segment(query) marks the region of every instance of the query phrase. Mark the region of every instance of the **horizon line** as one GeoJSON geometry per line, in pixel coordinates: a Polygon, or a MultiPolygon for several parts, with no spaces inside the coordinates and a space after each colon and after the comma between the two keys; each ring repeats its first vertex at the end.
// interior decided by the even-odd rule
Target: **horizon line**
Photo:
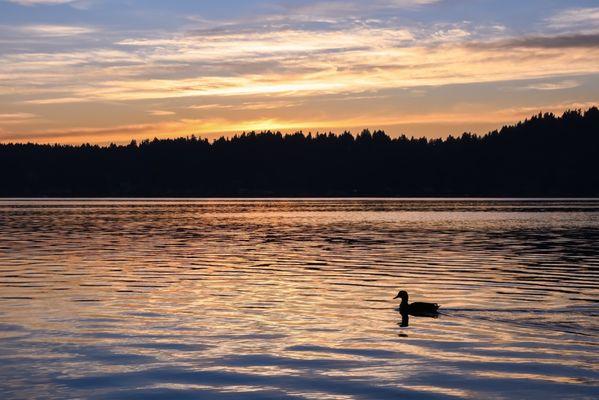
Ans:
{"type": "Polygon", "coordinates": [[[28,145],[51,146],[74,147],[90,146],[104,148],[115,146],[122,147],[133,144],[138,145],[145,142],[177,140],[188,140],[195,138],[200,141],[207,141],[212,144],[220,140],[229,140],[247,135],[275,134],[276,135],[280,134],[284,137],[298,134],[302,134],[306,137],[332,134],[337,137],[347,134],[349,134],[355,139],[365,132],[374,133],[381,132],[391,139],[405,138],[409,140],[427,140],[427,142],[431,142],[440,140],[444,142],[451,138],[457,139],[469,134],[475,137],[482,138],[500,131],[505,128],[510,128],[529,121],[547,116],[552,116],[556,118],[561,118],[570,113],[585,114],[592,110],[599,110],[599,104],[583,108],[570,108],[565,110],[561,113],[539,111],[515,122],[511,124],[507,123],[498,128],[492,129],[484,133],[478,133],[469,131],[465,131],[460,134],[449,134],[439,137],[416,136],[403,133],[392,135],[388,134],[385,129],[378,129],[362,128],[359,134],[352,133],[352,130],[345,129],[340,133],[331,130],[315,131],[310,130],[306,131],[302,129],[296,130],[277,129],[255,130],[248,130],[232,132],[228,135],[222,134],[220,136],[210,139],[204,136],[209,134],[191,133],[184,136],[163,137],[159,138],[156,135],[152,138],[137,139],[133,138],[121,141],[100,142],[96,143],[90,142],[64,143],[56,142],[14,141],[5,141],[0,138],[0,146],[11,145],[28,145]]]}

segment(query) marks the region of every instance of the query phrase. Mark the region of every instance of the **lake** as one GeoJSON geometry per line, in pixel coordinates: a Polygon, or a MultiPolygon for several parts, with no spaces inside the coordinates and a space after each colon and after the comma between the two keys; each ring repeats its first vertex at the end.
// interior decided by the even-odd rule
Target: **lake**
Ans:
{"type": "Polygon", "coordinates": [[[378,199],[352,200],[4,200],[0,200],[0,398],[5,399],[452,399],[599,399],[599,200],[470,200],[378,199]],[[442,305],[439,318],[410,317],[409,326],[403,328],[394,297],[401,288],[409,292],[411,301],[433,301],[442,305]]]}

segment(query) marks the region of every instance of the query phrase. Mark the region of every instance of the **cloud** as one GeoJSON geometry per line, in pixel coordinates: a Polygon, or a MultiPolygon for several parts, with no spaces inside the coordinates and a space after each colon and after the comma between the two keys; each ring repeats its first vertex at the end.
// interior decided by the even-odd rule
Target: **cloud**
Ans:
{"type": "Polygon", "coordinates": [[[363,17],[367,15],[381,10],[415,8],[440,2],[442,0],[373,0],[369,1],[343,0],[331,0],[327,1],[311,1],[306,4],[294,5],[286,4],[278,6],[284,11],[280,14],[287,18],[306,20],[335,21],[340,18],[350,16],[363,17]]]}
{"type": "Polygon", "coordinates": [[[76,0],[8,0],[9,2],[25,6],[44,5],[56,5],[72,3],[78,1],[76,0]]]}
{"type": "Polygon", "coordinates": [[[586,48],[595,48],[599,47],[599,33],[597,34],[582,34],[553,36],[542,36],[519,38],[508,41],[508,45],[515,47],[544,48],[571,48],[575,47],[586,48]]]}
{"type": "Polygon", "coordinates": [[[56,129],[43,129],[25,134],[5,131],[0,137],[0,141],[14,141],[29,140],[52,139],[58,140],[73,137],[91,137],[91,138],[108,135],[132,135],[140,133],[144,133],[153,132],[156,128],[161,129],[161,127],[154,124],[130,124],[104,127],[80,127],[56,129]]]}
{"type": "Polygon", "coordinates": [[[542,83],[537,83],[526,86],[525,88],[528,89],[544,91],[562,90],[575,88],[580,86],[580,83],[574,80],[566,80],[558,82],[542,83]]]}
{"type": "Polygon", "coordinates": [[[4,125],[11,124],[20,124],[31,120],[37,117],[36,115],[31,113],[18,112],[16,113],[0,113],[0,124],[4,125]]]}
{"type": "Polygon", "coordinates": [[[478,48],[494,49],[523,48],[552,49],[581,48],[599,48],[599,33],[597,34],[581,34],[563,35],[541,36],[530,36],[510,38],[496,41],[476,42],[472,42],[468,44],[469,47],[478,48]]]}
{"type": "MultiPolygon", "coordinates": [[[[476,21],[463,21],[435,6],[436,0],[306,1],[262,2],[258,10],[238,16],[230,12],[224,20],[179,15],[180,10],[173,5],[168,25],[156,22],[154,5],[141,9],[137,2],[130,2],[124,14],[134,11],[141,20],[122,27],[122,15],[102,26],[103,17],[72,16],[63,8],[59,20],[51,12],[41,21],[31,18],[19,26],[0,26],[0,93],[3,110],[31,111],[52,117],[49,127],[38,117],[20,126],[35,134],[60,136],[60,125],[71,138],[165,132],[217,131],[255,128],[325,126],[360,124],[374,125],[399,123],[399,119],[415,124],[422,115],[407,116],[402,108],[402,118],[387,118],[377,112],[393,114],[399,98],[380,100],[390,93],[401,93],[401,104],[422,104],[422,109],[444,101],[447,109],[466,93],[458,92],[436,98],[435,92],[449,92],[442,87],[461,84],[467,93],[493,82],[536,80],[521,83],[530,98],[545,96],[542,92],[553,90],[552,96],[575,95],[587,101],[587,86],[597,79],[583,76],[599,73],[599,32],[592,32],[594,9],[585,9],[588,15],[581,16],[569,9],[546,20],[530,21],[530,27],[518,27],[498,14],[476,21]],[[369,98],[350,112],[360,115],[356,118],[340,117],[342,98],[369,98]],[[117,114],[123,124],[107,130],[87,125],[103,124],[117,114]],[[580,87],[577,91],[557,92],[580,87]],[[104,111],[109,118],[98,117],[104,111]]],[[[82,1],[13,1],[23,5],[64,4],[80,7],[82,1]]],[[[435,118],[423,119],[432,123],[448,121],[439,111],[435,118]]],[[[507,102],[491,94],[484,104],[507,102]]]]}
{"type": "Polygon", "coordinates": [[[61,97],[57,98],[37,99],[27,100],[23,102],[24,104],[41,105],[66,104],[79,103],[87,101],[85,99],[74,97],[61,97]]]}
{"type": "Polygon", "coordinates": [[[35,96],[23,99],[26,103],[39,105],[95,101],[132,101],[202,97],[225,97],[266,95],[289,97],[361,92],[387,89],[539,78],[599,72],[599,35],[589,35],[511,38],[498,41],[482,42],[469,41],[470,32],[460,28],[438,29],[434,27],[426,34],[405,29],[375,26],[367,27],[358,24],[347,28],[322,31],[294,28],[239,33],[235,31],[164,35],[148,38],[132,38],[120,40],[114,49],[97,49],[66,52],[10,54],[0,58],[0,93],[3,85],[19,90],[24,96],[35,96]]]}
{"type": "Polygon", "coordinates": [[[66,5],[72,8],[80,10],[85,10],[91,7],[93,3],[98,0],[3,0],[5,1],[27,7],[46,6],[59,6],[66,5]]]}
{"type": "Polygon", "coordinates": [[[196,110],[224,110],[222,109],[241,111],[256,111],[273,110],[277,109],[295,107],[304,104],[300,101],[278,100],[272,100],[268,101],[257,101],[242,102],[238,104],[222,103],[214,103],[193,105],[188,107],[189,109],[196,110]]]}
{"type": "Polygon", "coordinates": [[[168,116],[175,115],[176,113],[172,111],[160,110],[151,110],[147,112],[150,113],[148,114],[155,116],[168,116]]]}
{"type": "Polygon", "coordinates": [[[556,29],[574,29],[579,32],[582,30],[586,30],[590,29],[595,31],[599,30],[599,7],[588,7],[586,8],[572,8],[564,10],[549,18],[546,21],[549,27],[556,29]]]}
{"type": "Polygon", "coordinates": [[[93,33],[96,30],[88,27],[77,26],[59,25],[29,25],[18,28],[18,30],[26,34],[37,36],[50,37],[59,37],[76,36],[93,33]]]}
{"type": "Polygon", "coordinates": [[[432,38],[442,42],[459,41],[472,35],[471,33],[463,29],[457,28],[451,28],[453,29],[441,30],[437,31],[433,33],[432,38]]]}

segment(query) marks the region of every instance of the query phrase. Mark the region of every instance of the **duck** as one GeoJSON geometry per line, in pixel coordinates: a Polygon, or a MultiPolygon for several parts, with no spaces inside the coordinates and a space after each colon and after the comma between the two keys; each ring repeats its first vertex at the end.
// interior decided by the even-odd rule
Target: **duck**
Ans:
{"type": "Polygon", "coordinates": [[[394,299],[401,298],[401,303],[399,309],[400,313],[412,315],[417,316],[434,316],[438,315],[438,309],[441,307],[436,303],[418,302],[410,303],[408,302],[409,296],[407,292],[403,290],[401,290],[394,299]]]}

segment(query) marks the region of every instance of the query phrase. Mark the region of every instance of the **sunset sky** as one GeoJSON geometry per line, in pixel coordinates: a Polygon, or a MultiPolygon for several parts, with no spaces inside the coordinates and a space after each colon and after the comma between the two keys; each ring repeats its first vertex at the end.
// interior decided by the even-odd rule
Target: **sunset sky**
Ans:
{"type": "Polygon", "coordinates": [[[561,112],[569,108],[583,108],[599,104],[599,0],[374,0],[370,1],[256,0],[182,1],[134,0],[0,0],[0,142],[21,141],[76,143],[126,142],[132,139],[197,135],[211,138],[233,132],[268,129],[316,131],[333,130],[385,129],[391,135],[438,137],[470,131],[482,133],[541,111],[561,112]]]}

